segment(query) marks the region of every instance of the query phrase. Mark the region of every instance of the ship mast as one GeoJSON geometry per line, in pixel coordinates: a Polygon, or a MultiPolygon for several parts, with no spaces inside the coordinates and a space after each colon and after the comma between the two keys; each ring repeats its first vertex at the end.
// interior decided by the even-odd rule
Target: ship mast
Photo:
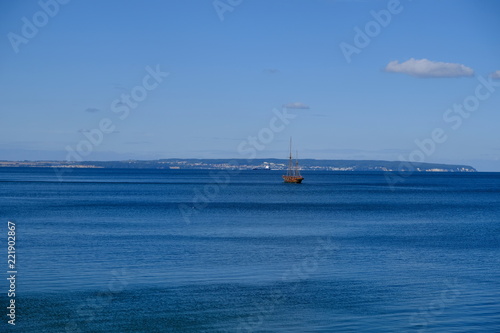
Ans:
{"type": "Polygon", "coordinates": [[[283,178],[285,183],[298,183],[300,184],[304,178],[301,176],[300,172],[300,168],[298,162],[298,151],[296,151],[296,154],[295,163],[293,159],[292,148],[292,137],[290,137],[290,151],[289,155],[288,168],[286,174],[281,177],[283,178]]]}
{"type": "Polygon", "coordinates": [[[294,176],[293,164],[292,155],[292,139],[290,136],[290,149],[289,162],[287,174],[289,176],[294,176]]]}

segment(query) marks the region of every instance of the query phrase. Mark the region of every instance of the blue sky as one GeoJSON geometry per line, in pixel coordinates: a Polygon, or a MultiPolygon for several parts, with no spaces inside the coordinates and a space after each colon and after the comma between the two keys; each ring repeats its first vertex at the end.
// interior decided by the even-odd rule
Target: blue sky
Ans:
{"type": "Polygon", "coordinates": [[[287,158],[288,137],[292,136],[301,157],[324,159],[422,159],[426,162],[470,164],[482,171],[500,171],[500,80],[491,78],[500,76],[500,21],[499,1],[429,0],[400,1],[270,0],[69,1],[62,5],[52,0],[35,1],[5,2],[0,3],[0,85],[1,89],[0,160],[66,159],[71,148],[86,160],[112,160],[172,158],[247,158],[249,136],[258,137],[262,150],[256,150],[258,158],[287,158]],[[269,137],[269,126],[276,112],[294,114],[294,118],[269,137]],[[461,114],[448,110],[465,102],[471,110],[461,114]],[[133,109],[121,99],[136,92],[133,109]],[[165,73],[156,82],[149,71],[165,73]],[[442,131],[439,141],[431,135],[437,129],[442,131]],[[104,120],[110,130],[105,133],[99,125],[104,120]],[[127,116],[117,110],[120,106],[128,109],[127,116]],[[357,51],[346,55],[346,45],[357,51]]]}

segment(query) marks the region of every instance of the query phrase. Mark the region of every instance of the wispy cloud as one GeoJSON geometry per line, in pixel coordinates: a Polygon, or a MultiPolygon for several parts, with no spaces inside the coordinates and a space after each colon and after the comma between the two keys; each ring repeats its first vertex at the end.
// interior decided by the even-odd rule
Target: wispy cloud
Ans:
{"type": "Polygon", "coordinates": [[[270,69],[264,69],[264,72],[268,74],[279,74],[280,72],[280,70],[276,69],[268,68],[270,69]]]}
{"type": "Polygon", "coordinates": [[[117,83],[114,83],[113,86],[113,88],[119,91],[124,92],[128,92],[129,90],[121,84],[117,83]]]}
{"type": "Polygon", "coordinates": [[[129,142],[124,142],[124,144],[129,145],[140,145],[149,144],[152,142],[146,141],[127,141],[129,142]]]}
{"type": "Polygon", "coordinates": [[[85,112],[93,113],[100,112],[101,110],[97,108],[88,108],[84,110],[86,111],[85,112]]]}
{"type": "Polygon", "coordinates": [[[462,64],[454,63],[437,62],[426,59],[416,59],[413,58],[401,63],[397,61],[391,61],[385,68],[385,72],[401,73],[421,78],[440,78],[463,77],[467,77],[475,75],[473,69],[462,64]]]}
{"type": "Polygon", "coordinates": [[[241,138],[235,138],[219,137],[209,137],[211,138],[203,137],[195,137],[198,138],[202,138],[204,140],[209,139],[216,140],[229,141],[227,140],[232,141],[241,141],[241,138]]]}
{"type": "Polygon", "coordinates": [[[490,74],[490,77],[494,79],[500,79],[500,70],[498,70],[490,74]]]}
{"type": "Polygon", "coordinates": [[[309,109],[311,108],[307,105],[303,103],[299,102],[295,102],[291,103],[288,103],[283,105],[284,108],[295,109],[309,109]]]}
{"type": "MultiPolygon", "coordinates": [[[[84,134],[85,133],[89,133],[92,131],[89,129],[80,129],[76,132],[84,134]]],[[[116,130],[110,133],[111,134],[115,133],[119,133],[121,132],[116,130]]]]}

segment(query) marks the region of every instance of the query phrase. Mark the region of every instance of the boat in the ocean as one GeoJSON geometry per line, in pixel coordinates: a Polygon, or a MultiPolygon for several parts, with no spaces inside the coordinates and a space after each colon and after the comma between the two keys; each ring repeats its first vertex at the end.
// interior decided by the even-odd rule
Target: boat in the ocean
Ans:
{"type": "Polygon", "coordinates": [[[283,177],[285,183],[301,183],[304,178],[302,177],[300,173],[300,169],[298,164],[298,160],[295,160],[295,164],[293,161],[292,152],[292,141],[290,137],[290,151],[288,167],[287,174],[282,176],[282,179],[283,177]]]}

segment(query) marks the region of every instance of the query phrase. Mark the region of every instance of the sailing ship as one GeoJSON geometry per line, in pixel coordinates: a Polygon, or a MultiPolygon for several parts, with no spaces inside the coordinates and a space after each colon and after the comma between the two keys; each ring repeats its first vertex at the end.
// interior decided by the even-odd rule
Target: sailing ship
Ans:
{"type": "Polygon", "coordinates": [[[300,169],[298,164],[298,160],[295,160],[295,164],[293,161],[292,150],[292,140],[290,137],[290,151],[288,167],[287,174],[282,176],[282,179],[283,177],[285,183],[301,183],[304,178],[302,177],[300,173],[300,169]]]}

